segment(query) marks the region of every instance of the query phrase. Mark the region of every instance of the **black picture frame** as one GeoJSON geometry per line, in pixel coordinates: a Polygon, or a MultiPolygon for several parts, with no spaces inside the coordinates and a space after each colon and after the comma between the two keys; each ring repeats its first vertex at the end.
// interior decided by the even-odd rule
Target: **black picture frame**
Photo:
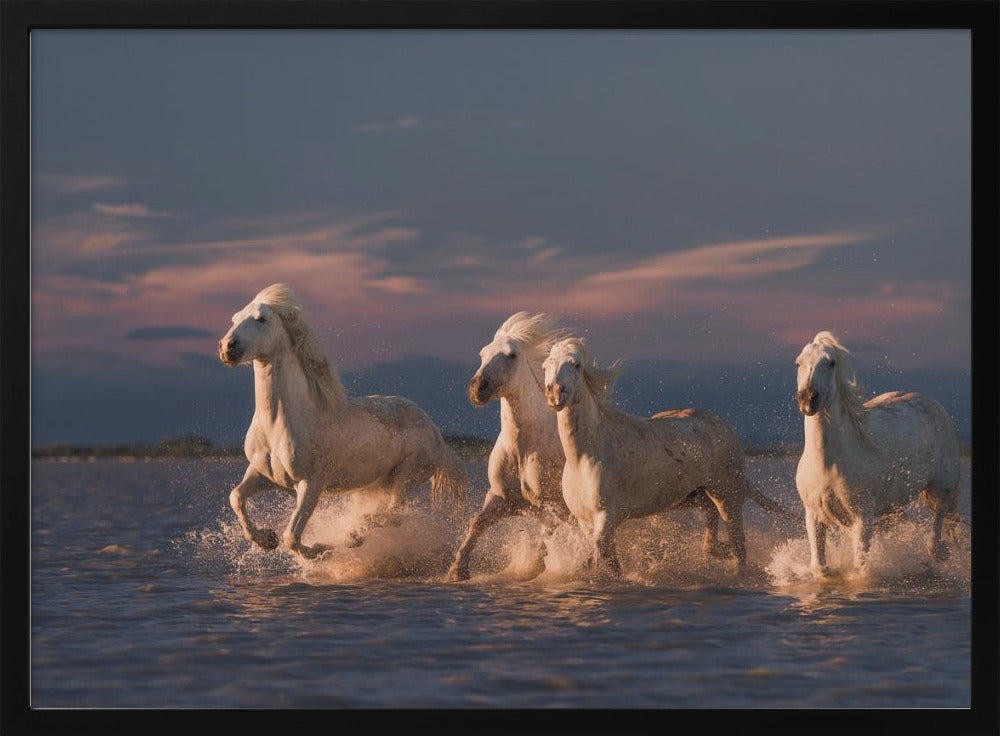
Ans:
{"type": "Polygon", "coordinates": [[[993,350],[998,336],[998,180],[998,89],[1000,4],[994,0],[911,1],[907,0],[710,0],[706,1],[584,0],[285,0],[3,0],[0,7],[2,129],[0,144],[0,261],[2,313],[0,459],[0,516],[2,629],[0,686],[2,733],[131,733],[150,728],[267,732],[281,728],[402,728],[419,732],[532,730],[539,733],[588,727],[622,733],[729,730],[754,733],[833,733],[915,729],[962,734],[1000,733],[998,669],[998,523],[997,486],[997,365],[993,350]],[[973,432],[980,449],[974,464],[976,488],[984,489],[973,505],[973,624],[972,707],[967,710],[781,710],[570,712],[478,711],[370,711],[304,712],[291,717],[279,711],[201,710],[33,710],[29,707],[30,501],[30,247],[29,154],[30,32],[42,28],[316,28],[369,29],[565,28],[776,29],[969,29],[972,34],[973,135],[973,432]]]}

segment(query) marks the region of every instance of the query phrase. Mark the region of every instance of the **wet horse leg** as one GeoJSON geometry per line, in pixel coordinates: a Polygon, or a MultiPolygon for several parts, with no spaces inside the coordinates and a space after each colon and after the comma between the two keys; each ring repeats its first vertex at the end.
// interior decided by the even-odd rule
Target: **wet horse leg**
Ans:
{"type": "Polygon", "coordinates": [[[491,490],[487,495],[482,508],[471,520],[466,535],[457,551],[456,556],[448,572],[448,580],[454,582],[469,579],[468,565],[471,551],[479,538],[486,530],[502,519],[514,513],[514,508],[500,495],[491,490]]]}
{"type": "Polygon", "coordinates": [[[232,491],[230,495],[230,504],[238,519],[245,537],[249,541],[267,550],[273,550],[278,546],[279,540],[277,535],[272,529],[259,529],[249,519],[246,508],[247,500],[273,486],[270,481],[250,466],[246,471],[242,480],[232,491]]]}
{"type": "Polygon", "coordinates": [[[829,569],[826,563],[826,525],[818,520],[813,512],[807,508],[805,514],[805,523],[810,550],[810,565],[813,572],[818,575],[824,577],[829,575],[829,569]]]}
{"type": "Polygon", "coordinates": [[[702,486],[687,496],[680,504],[681,508],[699,508],[703,513],[705,525],[702,547],[705,553],[715,557],[727,557],[731,552],[730,546],[718,541],[718,529],[720,517],[718,510],[702,486]]]}
{"type": "Polygon", "coordinates": [[[287,550],[306,558],[313,559],[329,548],[323,545],[308,546],[301,543],[301,538],[304,530],[318,502],[323,485],[314,481],[302,480],[296,484],[296,503],[290,519],[282,536],[282,546],[287,550]]]}
{"type": "Polygon", "coordinates": [[[856,573],[864,576],[868,570],[869,554],[874,525],[873,520],[863,516],[856,519],[850,529],[853,545],[854,565],[856,573]]]}
{"type": "Polygon", "coordinates": [[[620,577],[622,573],[621,565],[614,548],[614,530],[616,526],[613,519],[609,518],[607,511],[602,509],[594,514],[593,530],[595,551],[595,557],[604,561],[614,577],[620,577]]]}
{"type": "Polygon", "coordinates": [[[347,547],[357,547],[364,543],[367,532],[387,526],[399,527],[403,520],[401,511],[411,491],[429,478],[433,470],[430,464],[422,461],[414,455],[409,455],[388,473],[385,490],[389,503],[380,511],[365,514],[360,526],[350,532],[347,547]]]}
{"type": "Polygon", "coordinates": [[[742,498],[738,496],[725,495],[717,491],[706,489],[706,494],[714,505],[726,528],[729,549],[736,560],[738,576],[745,572],[746,552],[746,541],[743,515],[742,498]]]}
{"type": "Polygon", "coordinates": [[[921,491],[921,497],[925,504],[935,514],[931,534],[927,540],[928,552],[936,562],[945,562],[950,556],[950,548],[947,542],[942,537],[944,523],[946,519],[955,524],[958,517],[954,515],[957,495],[957,487],[950,492],[942,493],[931,485],[921,491]]]}

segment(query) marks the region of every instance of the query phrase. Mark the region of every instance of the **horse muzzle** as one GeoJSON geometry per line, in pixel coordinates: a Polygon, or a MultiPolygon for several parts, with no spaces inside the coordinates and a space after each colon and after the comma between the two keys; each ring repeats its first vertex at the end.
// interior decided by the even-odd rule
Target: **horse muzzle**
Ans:
{"type": "Polygon", "coordinates": [[[489,402],[492,397],[492,390],[487,381],[480,376],[474,376],[470,382],[468,388],[468,396],[471,403],[477,406],[484,406],[489,402]]]}
{"type": "Polygon", "coordinates": [[[819,406],[819,394],[814,390],[810,388],[799,391],[797,395],[797,399],[800,412],[806,416],[812,416],[817,413],[819,406]]]}
{"type": "Polygon", "coordinates": [[[227,341],[220,341],[219,346],[219,355],[221,362],[230,367],[234,367],[238,365],[242,355],[242,351],[233,339],[227,341]]]}
{"type": "Polygon", "coordinates": [[[567,393],[565,387],[552,384],[546,387],[545,394],[548,406],[554,410],[559,411],[567,405],[567,393]]]}

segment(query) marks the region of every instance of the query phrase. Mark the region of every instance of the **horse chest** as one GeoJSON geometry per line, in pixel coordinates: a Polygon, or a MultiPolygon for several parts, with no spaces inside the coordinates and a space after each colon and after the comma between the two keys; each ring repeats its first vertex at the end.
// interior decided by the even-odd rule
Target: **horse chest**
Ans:
{"type": "Polygon", "coordinates": [[[595,512],[603,508],[604,500],[601,496],[602,464],[584,455],[578,462],[567,462],[564,468],[562,480],[563,499],[571,513],[578,519],[585,521],[591,521],[595,512]]]}
{"type": "Polygon", "coordinates": [[[559,490],[559,484],[552,482],[552,469],[548,463],[536,453],[519,458],[518,472],[521,494],[524,500],[535,506],[541,505],[543,501],[550,500],[554,489],[556,497],[559,490]]]}
{"type": "Polygon", "coordinates": [[[256,434],[248,437],[245,446],[245,451],[250,464],[260,473],[279,486],[291,488],[301,479],[301,475],[296,471],[294,446],[287,441],[274,443],[265,435],[256,434]]]}
{"type": "Polygon", "coordinates": [[[805,506],[823,523],[850,526],[860,513],[860,500],[856,491],[856,485],[837,468],[829,468],[824,470],[800,471],[797,476],[797,488],[805,506]]]}

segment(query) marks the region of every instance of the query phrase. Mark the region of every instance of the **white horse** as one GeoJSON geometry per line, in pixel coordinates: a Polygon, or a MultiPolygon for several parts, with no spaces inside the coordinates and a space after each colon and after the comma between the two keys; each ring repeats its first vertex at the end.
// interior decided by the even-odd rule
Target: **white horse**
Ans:
{"type": "Polygon", "coordinates": [[[745,474],[743,449],[731,427],[715,413],[694,409],[668,410],[645,419],[622,412],[607,403],[607,388],[617,375],[617,364],[603,370],[590,362],[583,339],[569,338],[554,344],[544,364],[546,394],[549,406],[557,413],[557,426],[566,460],[562,475],[563,498],[572,514],[591,535],[594,547],[592,558],[602,558],[616,576],[622,571],[614,549],[613,532],[622,521],[692,504],[704,508],[706,517],[705,551],[720,556],[727,551],[735,556],[738,574],[744,571],[746,555],[743,506],[748,495],[769,511],[789,513],[752,487],[745,474]],[[720,515],[726,526],[729,547],[718,544],[716,533],[720,515]]]}
{"type": "Polygon", "coordinates": [[[392,396],[348,397],[337,375],[302,316],[302,309],[293,292],[285,284],[274,284],[260,291],[250,303],[232,317],[233,326],[219,342],[219,358],[228,366],[253,363],[255,385],[255,411],[243,445],[249,466],[229,498],[247,539],[268,550],[278,547],[279,539],[273,530],[256,528],[246,515],[246,500],[273,485],[295,492],[295,507],[279,543],[286,549],[310,559],[329,548],[321,545],[307,546],[300,539],[321,494],[354,491],[379,491],[386,496],[391,514],[414,489],[430,479],[432,500],[440,507],[446,500],[463,501],[468,481],[464,465],[444,441],[439,430],[423,410],[408,399],[392,396]]]}
{"type": "Polygon", "coordinates": [[[900,510],[918,494],[935,515],[927,550],[937,562],[948,558],[949,547],[941,537],[944,520],[959,521],[955,515],[960,479],[960,453],[958,433],[946,410],[935,400],[915,393],[888,392],[864,402],[861,389],[853,378],[849,352],[829,331],[820,331],[797,357],[797,401],[804,418],[804,448],[797,467],[796,486],[805,508],[805,522],[810,548],[811,566],[818,575],[827,575],[825,540],[828,527],[835,526],[851,530],[855,568],[863,573],[875,523],[900,510]]]}
{"type": "Polygon", "coordinates": [[[469,399],[474,405],[484,406],[495,398],[500,401],[500,431],[489,458],[488,469],[489,488],[481,510],[473,517],[448,574],[451,581],[467,579],[470,554],[480,536],[501,519],[524,512],[539,517],[544,526],[552,526],[553,516],[564,519],[569,516],[562,500],[561,477],[564,459],[554,415],[547,407],[542,384],[542,363],[548,355],[551,345],[564,336],[550,316],[520,311],[511,316],[499,327],[492,341],[480,350],[481,364],[469,383],[469,399]]]}

